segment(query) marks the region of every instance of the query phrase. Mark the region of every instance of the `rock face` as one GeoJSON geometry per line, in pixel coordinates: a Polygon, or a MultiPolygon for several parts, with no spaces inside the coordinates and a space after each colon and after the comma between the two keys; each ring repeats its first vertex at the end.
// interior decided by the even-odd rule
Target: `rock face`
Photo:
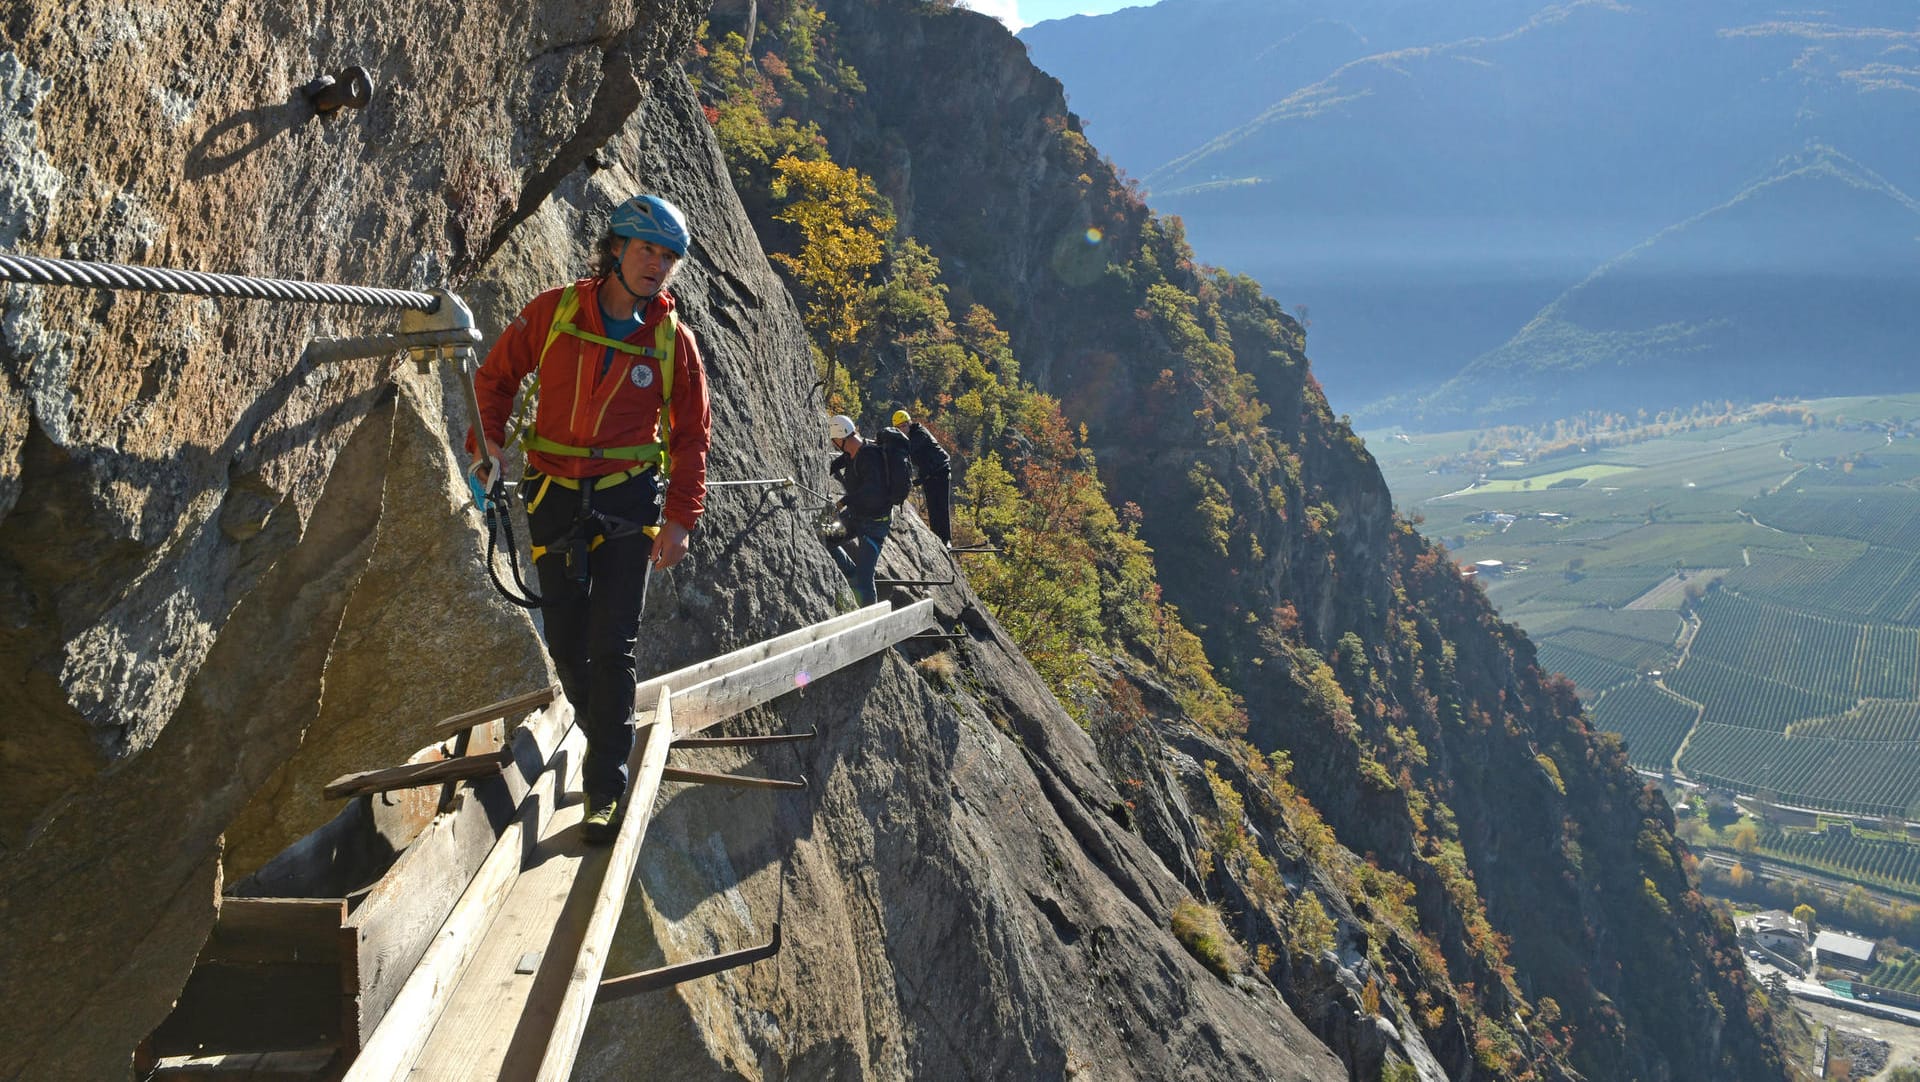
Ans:
{"type": "MultiPolygon", "coordinates": [[[[390,312],[11,286],[0,336],[0,747],[10,782],[0,812],[0,1078],[125,1078],[133,1046],[166,1014],[212,921],[220,888],[326,817],[311,791],[332,772],[395,763],[435,719],[548,679],[532,624],[487,589],[450,445],[462,422],[442,380],[388,360],[317,368],[299,359],[308,337],[393,329],[390,312]]],[[[676,287],[712,375],[716,479],[794,477],[821,488],[825,465],[807,343],[792,304],[764,260],[687,84],[674,66],[702,11],[692,0],[570,5],[298,4],[59,11],[11,0],[0,23],[0,242],[10,251],[412,288],[453,282],[491,332],[538,289],[582,273],[612,202],[639,188],[661,192],[689,211],[698,239],[676,287]],[[377,84],[368,108],[318,117],[298,89],[313,77],[358,62],[377,84]]],[[[613,968],[739,944],[782,919],[789,945],[779,961],[596,1013],[580,1065],[584,1077],[853,1077],[1346,1078],[1347,1071],[1265,983],[1222,981],[1188,955],[1165,928],[1182,878],[1123,824],[1096,750],[962,586],[938,591],[942,613],[971,637],[940,657],[886,653],[752,719],[822,732],[788,767],[812,780],[806,795],[779,799],[668,789],[613,968]]],[[[790,489],[717,489],[689,559],[650,600],[641,663],[653,672],[831,615],[843,586],[790,489]]],[[[947,561],[918,525],[902,524],[881,570],[939,578],[947,561]]]]}

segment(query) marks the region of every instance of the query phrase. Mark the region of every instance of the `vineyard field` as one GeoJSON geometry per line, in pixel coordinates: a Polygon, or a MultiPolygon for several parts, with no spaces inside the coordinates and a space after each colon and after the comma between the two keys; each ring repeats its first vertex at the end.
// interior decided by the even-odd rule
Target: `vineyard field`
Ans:
{"type": "Polygon", "coordinates": [[[1881,962],[1867,977],[1863,983],[1911,994],[1920,994],[1920,958],[1910,958],[1899,962],[1881,962]]]}
{"type": "Polygon", "coordinates": [[[1531,605],[1539,607],[1576,607],[1590,605],[1620,608],[1667,577],[1667,569],[1659,567],[1627,568],[1617,573],[1587,575],[1576,581],[1568,581],[1562,576],[1546,570],[1532,571],[1484,583],[1489,597],[1499,603],[1510,597],[1524,597],[1531,605]]]}
{"type": "Polygon", "coordinates": [[[1541,612],[1529,617],[1526,628],[1529,634],[1537,638],[1548,638],[1558,632],[1570,629],[1580,629],[1672,647],[1681,628],[1681,620],[1675,611],[1620,609],[1610,610],[1585,608],[1541,612]]]}
{"type": "Polygon", "coordinates": [[[1556,645],[1551,640],[1537,645],[1538,663],[1543,670],[1563,673],[1575,683],[1584,699],[1635,678],[1635,670],[1616,661],[1556,645]]]}
{"type": "Polygon", "coordinates": [[[1920,892],[1920,845],[1884,838],[1860,838],[1849,833],[1829,834],[1824,831],[1782,831],[1769,829],[1761,836],[1758,851],[1763,855],[1777,856],[1787,862],[1833,873],[1853,881],[1884,886],[1906,893],[1920,892]]]}
{"type": "Polygon", "coordinates": [[[1863,545],[1852,559],[1838,559],[1832,551],[1823,547],[1826,558],[1798,558],[1770,554],[1754,558],[1752,566],[1733,569],[1725,578],[1725,586],[1744,595],[1762,597],[1789,607],[1820,612],[1866,622],[1900,622],[1912,603],[1914,594],[1901,591],[1896,587],[1920,570],[1920,558],[1911,552],[1863,545]]]}
{"type": "Polygon", "coordinates": [[[1666,685],[1677,693],[1706,707],[1705,720],[1735,728],[1783,732],[1788,725],[1800,719],[1840,713],[1853,705],[1851,697],[1835,695],[1822,696],[1739,669],[1732,668],[1695,656],[1665,678],[1666,685]]]}
{"type": "Polygon", "coordinates": [[[1672,641],[1656,642],[1621,636],[1606,632],[1582,628],[1571,628],[1545,637],[1544,641],[1557,647],[1575,650],[1614,662],[1632,669],[1658,668],[1664,665],[1671,656],[1672,641]]]}
{"type": "Polygon", "coordinates": [[[1920,632],[1904,628],[1868,627],[1861,647],[1856,692],[1862,699],[1920,699],[1920,632]]]}
{"type": "Polygon", "coordinates": [[[1907,810],[1920,798],[1920,745],[1794,737],[1707,722],[1696,728],[1678,766],[1696,780],[1745,792],[1772,791],[1780,802],[1853,814],[1876,816],[1907,810]]]}
{"type": "Polygon", "coordinates": [[[1647,680],[1637,680],[1606,692],[1590,705],[1589,711],[1596,725],[1606,730],[1620,733],[1624,739],[1630,763],[1644,769],[1664,771],[1671,767],[1673,758],[1696,720],[1698,709],[1647,680]]]}
{"type": "Polygon", "coordinates": [[[1910,741],[1920,745],[1920,702],[1869,701],[1843,714],[1796,723],[1788,730],[1793,737],[1817,737],[1829,739],[1874,741],[1888,743],[1910,741]]]}
{"type": "Polygon", "coordinates": [[[1788,486],[1779,492],[1751,502],[1747,507],[1761,523],[1789,533],[1851,538],[1882,547],[1898,549],[1912,547],[1920,535],[1920,504],[1909,490],[1895,486],[1862,490],[1854,486],[1826,488],[1788,486]]]}
{"type": "Polygon", "coordinates": [[[1621,733],[1633,764],[1744,792],[1773,789],[1806,806],[1876,816],[1920,798],[1920,439],[1913,438],[1920,394],[1806,402],[1646,420],[1575,418],[1531,430],[1507,428],[1369,442],[1401,509],[1464,564],[1493,559],[1524,571],[1476,580],[1503,617],[1526,631],[1542,668],[1564,670],[1580,690],[1594,725],[1621,733]],[[1481,475],[1500,484],[1463,492],[1481,475]]]}
{"type": "Polygon", "coordinates": [[[1865,629],[1861,626],[1807,615],[1722,591],[1707,596],[1698,606],[1703,626],[1694,642],[1687,666],[1702,660],[1766,678],[1816,696],[1857,697],[1855,663],[1865,629]]]}

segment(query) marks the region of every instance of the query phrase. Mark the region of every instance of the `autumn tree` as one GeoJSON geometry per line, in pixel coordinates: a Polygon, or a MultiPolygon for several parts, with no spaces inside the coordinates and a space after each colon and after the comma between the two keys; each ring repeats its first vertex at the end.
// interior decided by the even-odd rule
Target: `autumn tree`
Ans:
{"type": "Polygon", "coordinates": [[[810,161],[789,155],[775,162],[774,198],[782,206],[773,218],[794,227],[800,244],[797,253],[775,252],[771,258],[790,271],[806,301],[805,324],[827,356],[829,381],[835,364],[863,330],[862,309],[872,271],[886,256],[886,241],[896,225],[890,209],[867,176],[827,160],[810,161]]]}

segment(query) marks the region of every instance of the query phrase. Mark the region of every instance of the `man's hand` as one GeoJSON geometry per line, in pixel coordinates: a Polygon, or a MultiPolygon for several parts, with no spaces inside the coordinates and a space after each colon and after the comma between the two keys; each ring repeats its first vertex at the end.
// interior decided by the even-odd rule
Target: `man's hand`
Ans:
{"type": "Polygon", "coordinates": [[[485,439],[484,442],[488,458],[476,458],[472,471],[484,488],[491,488],[493,479],[491,475],[490,463],[503,461],[504,455],[501,447],[490,439],[485,439]]]}
{"type": "Polygon", "coordinates": [[[672,567],[685,556],[689,546],[689,532],[686,526],[668,519],[663,525],[654,539],[650,558],[656,570],[665,570],[672,567]]]}

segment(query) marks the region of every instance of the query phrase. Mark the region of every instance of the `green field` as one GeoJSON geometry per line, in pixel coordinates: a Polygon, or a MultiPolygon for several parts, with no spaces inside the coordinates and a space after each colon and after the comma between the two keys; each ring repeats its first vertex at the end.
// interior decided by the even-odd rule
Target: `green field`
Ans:
{"type": "Polygon", "coordinates": [[[1575,680],[1597,725],[1622,733],[1633,764],[1750,792],[1768,789],[1795,803],[1865,816],[1905,811],[1920,798],[1920,444],[1905,419],[1920,417],[1920,396],[1805,402],[1806,417],[1782,413],[1679,419],[1633,429],[1558,425],[1553,433],[1492,432],[1368,437],[1400,507],[1463,563],[1500,560],[1508,573],[1478,577],[1489,598],[1535,641],[1540,663],[1575,680]]]}
{"type": "Polygon", "coordinates": [[[1521,478],[1491,478],[1473,485],[1474,493],[1505,493],[1562,488],[1584,487],[1593,480],[1634,471],[1632,466],[1597,463],[1593,463],[1551,473],[1521,478]]]}

